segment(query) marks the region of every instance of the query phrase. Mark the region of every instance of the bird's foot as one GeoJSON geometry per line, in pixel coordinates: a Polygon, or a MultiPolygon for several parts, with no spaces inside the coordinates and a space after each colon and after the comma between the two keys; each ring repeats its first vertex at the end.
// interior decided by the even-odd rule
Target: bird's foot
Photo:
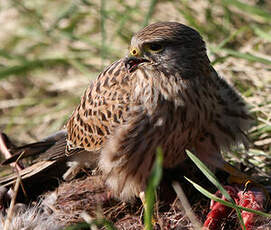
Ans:
{"type": "Polygon", "coordinates": [[[75,161],[71,161],[67,162],[67,166],[70,168],[63,174],[65,175],[62,176],[65,181],[70,181],[74,179],[81,169],[81,167],[79,163],[75,161]]]}
{"type": "Polygon", "coordinates": [[[255,192],[262,192],[262,195],[264,195],[264,207],[262,208],[267,209],[270,207],[271,200],[270,199],[270,195],[269,193],[263,185],[259,183],[249,179],[245,182],[244,187],[244,192],[251,191],[251,190],[255,192]]]}
{"type": "Polygon", "coordinates": [[[266,201],[265,202],[264,208],[268,208],[270,206],[271,202],[269,193],[263,185],[257,182],[244,173],[240,171],[228,163],[226,162],[224,162],[223,169],[225,171],[230,174],[227,180],[229,184],[236,184],[240,186],[240,187],[244,187],[244,192],[252,189],[254,192],[255,188],[257,191],[261,191],[264,193],[266,201]]]}
{"type": "MultiPolygon", "coordinates": [[[[243,207],[252,209],[257,210],[264,210],[264,204],[267,199],[262,189],[258,190],[257,187],[245,187],[245,191],[238,186],[225,186],[225,188],[229,194],[233,199],[236,203],[238,205],[243,207]]],[[[218,202],[211,201],[210,207],[211,211],[208,213],[206,221],[204,223],[204,229],[211,229],[209,230],[219,229],[219,227],[222,222],[223,218],[225,218],[231,214],[232,208],[225,206],[218,202]]],[[[253,213],[242,210],[241,213],[243,220],[247,230],[251,230],[255,219],[255,214],[253,213]]],[[[216,191],[216,196],[220,197],[221,199],[226,200],[226,198],[222,195],[220,191],[216,191]]]]}

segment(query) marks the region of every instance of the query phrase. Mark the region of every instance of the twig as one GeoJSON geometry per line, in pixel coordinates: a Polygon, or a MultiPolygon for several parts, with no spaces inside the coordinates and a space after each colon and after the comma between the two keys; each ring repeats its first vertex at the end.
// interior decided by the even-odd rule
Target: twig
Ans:
{"type": "Polygon", "coordinates": [[[202,229],[201,225],[194,214],[190,205],[181,187],[178,182],[173,182],[173,184],[172,185],[177,195],[177,196],[181,202],[183,208],[185,212],[185,213],[191,222],[192,225],[195,230],[200,230],[202,229]]]}
{"type": "MultiPolygon", "coordinates": [[[[3,134],[1,132],[0,135],[0,150],[3,154],[5,158],[6,159],[10,158],[12,155],[9,151],[4,140],[3,134]]],[[[21,171],[22,169],[22,167],[16,162],[14,163],[9,164],[13,167],[15,167],[17,171],[21,171]]]]}
{"type": "Polygon", "coordinates": [[[10,206],[8,210],[7,216],[4,226],[4,230],[8,230],[10,225],[13,214],[14,207],[15,205],[16,199],[18,192],[19,187],[21,178],[20,178],[19,174],[18,174],[15,185],[14,189],[14,193],[12,198],[10,206]]]}

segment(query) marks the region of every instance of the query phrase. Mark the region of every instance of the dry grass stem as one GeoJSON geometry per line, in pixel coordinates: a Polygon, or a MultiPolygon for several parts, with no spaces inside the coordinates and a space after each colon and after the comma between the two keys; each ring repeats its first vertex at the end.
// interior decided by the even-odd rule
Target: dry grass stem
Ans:
{"type": "Polygon", "coordinates": [[[198,220],[194,213],[193,212],[188,200],[181,187],[179,183],[174,181],[172,185],[177,195],[177,196],[181,202],[182,206],[184,210],[183,210],[184,212],[187,216],[191,222],[192,225],[195,230],[200,230],[202,229],[201,225],[198,220]]]}

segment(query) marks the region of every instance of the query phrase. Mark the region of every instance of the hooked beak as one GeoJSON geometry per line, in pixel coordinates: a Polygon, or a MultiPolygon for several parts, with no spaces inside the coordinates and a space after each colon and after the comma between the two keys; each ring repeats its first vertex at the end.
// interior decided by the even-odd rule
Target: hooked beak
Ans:
{"type": "Polygon", "coordinates": [[[137,66],[142,63],[146,62],[150,62],[150,61],[146,59],[141,57],[136,57],[132,56],[130,57],[126,57],[124,61],[126,69],[127,69],[129,73],[130,73],[136,70],[137,66]]]}

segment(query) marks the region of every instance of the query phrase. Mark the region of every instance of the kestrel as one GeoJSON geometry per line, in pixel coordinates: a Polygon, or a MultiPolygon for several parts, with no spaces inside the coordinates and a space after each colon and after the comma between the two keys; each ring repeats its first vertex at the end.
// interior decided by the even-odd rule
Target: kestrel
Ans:
{"type": "Polygon", "coordinates": [[[81,166],[95,163],[101,171],[104,176],[106,183],[117,196],[124,200],[129,200],[144,191],[155,160],[157,147],[161,146],[164,158],[163,168],[174,168],[186,158],[185,149],[190,150],[211,167],[222,169],[230,173],[237,182],[242,183],[247,177],[224,161],[221,155],[221,150],[229,150],[231,146],[241,143],[247,144],[246,132],[250,125],[251,119],[244,101],[226,81],[220,77],[212,66],[206,52],[205,42],[197,31],[185,25],[175,22],[159,22],[147,26],[133,36],[127,56],[115,62],[105,69],[89,86],[82,97],[81,102],[75,110],[67,123],[67,133],[62,131],[58,137],[49,139],[52,143],[43,151],[49,148],[49,159],[54,159],[67,157],[81,166]]]}
{"type": "Polygon", "coordinates": [[[129,199],[140,194],[144,190],[154,162],[158,145],[162,147],[164,157],[163,168],[170,168],[175,167],[185,159],[185,149],[193,151],[198,157],[211,166],[225,170],[237,177],[240,182],[245,176],[224,161],[221,155],[221,151],[239,143],[246,143],[247,139],[245,133],[249,126],[251,119],[244,102],[238,94],[219,76],[211,65],[207,55],[204,41],[198,32],[191,28],[182,24],[174,22],[159,22],[146,27],[134,35],[131,41],[128,55],[107,67],[87,89],[82,97],[81,102],[72,115],[67,124],[67,155],[71,150],[80,149],[87,150],[89,159],[97,158],[99,168],[105,176],[107,185],[122,199],[129,199]]]}

